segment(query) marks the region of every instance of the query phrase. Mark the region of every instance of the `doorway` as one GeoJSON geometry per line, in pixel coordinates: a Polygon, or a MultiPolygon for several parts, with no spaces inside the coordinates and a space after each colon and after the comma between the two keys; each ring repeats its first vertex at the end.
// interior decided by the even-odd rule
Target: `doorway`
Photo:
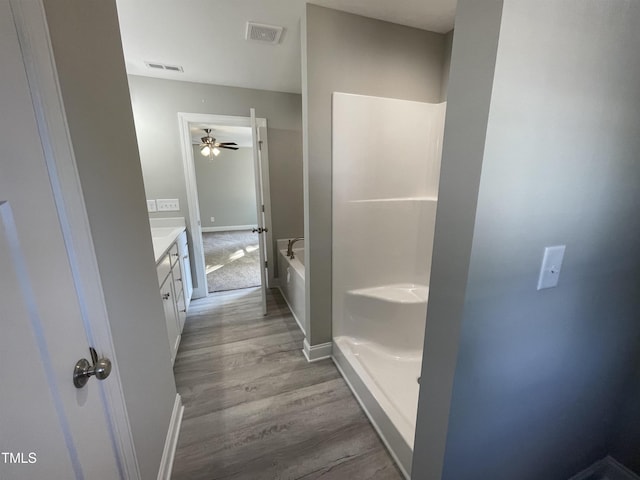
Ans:
{"type": "Polygon", "coordinates": [[[251,128],[211,124],[190,124],[190,129],[196,178],[198,200],[208,293],[261,286],[258,237],[254,231],[257,227],[256,195],[251,128]]]}
{"type": "Polygon", "coordinates": [[[264,293],[273,281],[273,266],[268,263],[273,256],[271,234],[271,213],[269,193],[267,132],[265,119],[205,114],[179,113],[183,154],[183,160],[189,213],[187,225],[192,237],[194,268],[194,298],[205,297],[211,293],[255,286],[260,286],[264,293]],[[221,146],[214,154],[202,147],[207,137],[212,138],[221,146]]]}

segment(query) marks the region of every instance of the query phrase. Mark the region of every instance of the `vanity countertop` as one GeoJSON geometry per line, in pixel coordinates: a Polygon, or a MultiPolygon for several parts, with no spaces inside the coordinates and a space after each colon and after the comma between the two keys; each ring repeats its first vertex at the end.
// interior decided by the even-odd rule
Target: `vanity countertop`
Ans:
{"type": "Polygon", "coordinates": [[[185,230],[184,226],[180,227],[167,227],[151,228],[152,237],[154,253],[156,263],[166,254],[170,247],[176,240],[181,233],[185,230]]]}

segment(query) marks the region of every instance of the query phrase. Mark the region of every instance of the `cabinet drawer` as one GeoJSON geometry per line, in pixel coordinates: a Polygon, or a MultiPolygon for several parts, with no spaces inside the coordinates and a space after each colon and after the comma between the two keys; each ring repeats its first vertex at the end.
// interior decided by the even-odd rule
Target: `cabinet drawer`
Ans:
{"type": "Polygon", "coordinates": [[[162,285],[167,277],[171,271],[171,267],[170,258],[168,254],[163,257],[157,265],[157,269],[158,281],[159,285],[162,285]]]}

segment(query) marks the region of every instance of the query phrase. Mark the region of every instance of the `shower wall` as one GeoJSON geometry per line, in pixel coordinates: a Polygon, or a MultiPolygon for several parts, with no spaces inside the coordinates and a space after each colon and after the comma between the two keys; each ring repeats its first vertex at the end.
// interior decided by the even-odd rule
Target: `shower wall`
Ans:
{"type": "Polygon", "coordinates": [[[430,268],[441,154],[445,104],[432,104],[386,98],[334,93],[333,98],[333,337],[344,335],[344,305],[346,292],[358,289],[398,284],[428,285],[430,268]]]}

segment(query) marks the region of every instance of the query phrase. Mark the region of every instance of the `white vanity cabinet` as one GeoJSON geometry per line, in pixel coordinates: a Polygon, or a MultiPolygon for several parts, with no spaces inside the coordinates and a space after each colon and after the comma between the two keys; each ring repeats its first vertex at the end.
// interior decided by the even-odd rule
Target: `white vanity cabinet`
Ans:
{"type": "Polygon", "coordinates": [[[191,298],[192,288],[186,232],[183,230],[170,237],[155,237],[158,248],[156,254],[161,256],[157,260],[157,272],[164,309],[164,315],[167,328],[169,347],[172,363],[174,362],[180,342],[182,330],[184,326],[188,304],[191,298]],[[163,239],[165,243],[161,245],[159,239],[163,239]]]}

